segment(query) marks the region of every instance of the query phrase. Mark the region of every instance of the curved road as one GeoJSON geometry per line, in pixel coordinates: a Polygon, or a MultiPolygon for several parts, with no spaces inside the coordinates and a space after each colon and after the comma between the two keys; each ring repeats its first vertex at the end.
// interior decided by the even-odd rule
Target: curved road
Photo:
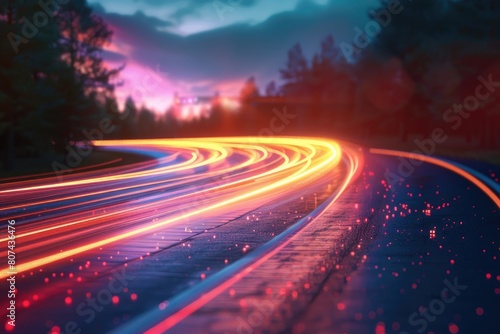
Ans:
{"type": "MultiPolygon", "coordinates": [[[[413,158],[457,174],[479,189],[497,211],[500,206],[498,182],[471,168],[445,160],[401,152],[373,149],[368,152],[351,144],[319,139],[281,138],[235,138],[164,140],[105,141],[92,143],[104,150],[146,152],[154,157],[145,162],[71,174],[63,178],[49,177],[3,183],[0,188],[2,228],[5,232],[0,238],[2,258],[7,259],[9,235],[7,231],[8,220],[15,220],[15,268],[2,266],[2,282],[16,273],[16,327],[5,322],[5,330],[20,333],[84,333],[93,332],[140,333],[187,332],[256,333],[268,328],[268,332],[288,332],[292,327],[273,326],[273,319],[285,306],[289,315],[277,323],[293,324],[290,314],[304,314],[331,276],[361,244],[361,240],[372,238],[377,205],[383,205],[370,187],[366,175],[384,174],[383,169],[371,171],[375,156],[413,158]],[[262,313],[270,313],[261,321],[241,320],[242,299],[234,295],[250,295],[262,313]],[[280,295],[296,289],[297,283],[316,293],[296,305],[280,295]],[[280,291],[271,303],[261,293],[263,285],[265,294],[280,291]],[[311,258],[304,259],[301,250],[306,245],[311,246],[311,258]],[[354,212],[369,208],[371,212],[360,220],[354,212]],[[287,276],[285,288],[276,277],[287,276]],[[298,269],[289,270],[292,261],[298,269]]],[[[391,188],[382,178],[383,188],[376,195],[391,188]]],[[[5,292],[10,288],[2,283],[5,292]]],[[[7,316],[2,306],[2,317],[7,316]]]]}

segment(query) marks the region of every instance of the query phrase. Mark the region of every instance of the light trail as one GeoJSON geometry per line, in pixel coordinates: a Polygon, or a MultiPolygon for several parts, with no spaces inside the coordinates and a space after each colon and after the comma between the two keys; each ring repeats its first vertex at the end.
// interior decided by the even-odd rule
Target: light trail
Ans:
{"type": "MultiPolygon", "coordinates": [[[[93,144],[105,151],[143,152],[153,157],[146,161],[116,166],[117,159],[99,165],[100,169],[84,167],[64,177],[63,182],[54,176],[39,174],[32,181],[25,177],[8,179],[0,185],[0,213],[4,227],[8,219],[16,218],[16,271],[26,288],[19,290],[22,311],[28,308],[38,317],[37,321],[53,332],[63,330],[87,298],[95,298],[119,270],[140,278],[118,293],[112,292],[112,306],[130,310],[136,300],[144,301],[130,319],[114,331],[162,333],[173,328],[222,294],[238,288],[243,278],[251,280],[257,268],[286,255],[292,242],[301,239],[302,231],[331,208],[361,172],[364,158],[362,150],[348,143],[308,138],[274,138],[234,137],[163,140],[98,141],[93,144]],[[165,280],[179,285],[164,287],[165,280]],[[47,315],[39,310],[50,309],[55,311],[47,315]],[[319,188],[320,200],[316,204],[316,192],[319,188]],[[252,249],[249,254],[244,254],[249,244],[252,249]]],[[[487,195],[499,208],[498,186],[472,169],[446,160],[396,151],[371,149],[369,153],[416,159],[445,168],[467,179],[487,195]]],[[[0,256],[6,256],[8,237],[0,235],[0,256]]],[[[0,266],[0,278],[4,279],[11,274],[9,269],[0,266]]],[[[113,307],[101,314],[100,321],[115,312],[113,307]]],[[[86,318],[76,317],[76,321],[85,327],[86,318]]]]}
{"type": "MultiPolygon", "coordinates": [[[[146,162],[68,175],[62,183],[55,177],[7,183],[0,186],[0,198],[2,202],[2,215],[18,218],[17,231],[19,262],[16,268],[18,273],[40,269],[49,264],[82,255],[89,251],[144,235],[164,231],[167,227],[182,223],[187,219],[195,220],[230,208],[251,209],[263,200],[272,201],[276,196],[293,191],[292,185],[300,183],[311,184],[321,175],[334,171],[343,156],[339,143],[319,139],[234,137],[230,138],[209,138],[174,140],[151,140],[97,141],[92,144],[105,149],[138,150],[162,152],[165,157],[146,162]]],[[[0,278],[9,277],[7,268],[2,268],[0,278]]],[[[3,249],[7,249],[7,237],[0,240],[3,249]]]]}
{"type": "MultiPolygon", "coordinates": [[[[146,334],[159,334],[164,333],[198,310],[212,300],[224,292],[271,258],[296,239],[299,234],[297,232],[310,222],[312,218],[318,218],[329,209],[342,194],[352,181],[360,172],[359,168],[363,161],[359,153],[347,147],[344,158],[349,170],[339,189],[332,195],[330,199],[294,226],[254,252],[252,259],[244,259],[238,263],[234,264],[231,272],[228,271],[227,276],[220,272],[218,276],[211,277],[211,281],[205,281],[206,289],[197,297],[191,298],[193,294],[189,292],[179,297],[179,304],[185,304],[175,312],[150,328],[146,330],[140,329],[146,334]]],[[[140,326],[144,323],[154,322],[153,319],[138,319],[137,324],[128,324],[129,328],[132,326],[140,326]]],[[[157,311],[152,314],[152,318],[156,318],[158,313],[157,311]]]]}
{"type": "Polygon", "coordinates": [[[476,172],[468,168],[466,171],[465,167],[457,163],[447,161],[443,159],[432,157],[426,155],[392,150],[371,148],[369,153],[400,157],[410,159],[417,160],[436,165],[446,169],[463,177],[476,186],[493,201],[498,208],[500,208],[500,199],[499,194],[492,190],[486,183],[481,180],[482,177],[476,172]]]}

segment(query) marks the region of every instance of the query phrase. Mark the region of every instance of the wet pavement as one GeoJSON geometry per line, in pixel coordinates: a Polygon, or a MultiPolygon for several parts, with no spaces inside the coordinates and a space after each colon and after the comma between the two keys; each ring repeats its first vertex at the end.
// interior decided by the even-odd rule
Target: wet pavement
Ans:
{"type": "MultiPolygon", "coordinates": [[[[412,176],[390,190],[383,176],[386,167],[397,162],[394,158],[371,156],[362,176],[337,202],[327,214],[313,222],[297,236],[295,240],[215,299],[169,331],[173,333],[395,333],[496,333],[499,323],[500,272],[497,260],[499,255],[499,214],[493,203],[479,190],[460,177],[435,166],[423,165],[412,176]]],[[[494,167],[483,165],[484,169],[494,180],[498,172],[494,167]]]]}

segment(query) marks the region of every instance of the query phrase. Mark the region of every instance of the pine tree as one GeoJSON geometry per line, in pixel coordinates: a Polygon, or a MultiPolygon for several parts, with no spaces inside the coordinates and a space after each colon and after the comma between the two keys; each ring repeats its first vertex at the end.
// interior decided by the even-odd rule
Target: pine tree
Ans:
{"type": "Polygon", "coordinates": [[[288,60],[285,69],[280,70],[281,76],[285,83],[282,88],[285,95],[292,95],[303,90],[302,84],[306,78],[308,69],[307,61],[303,54],[300,44],[296,44],[288,53],[288,60]]]}
{"type": "Polygon", "coordinates": [[[60,31],[59,45],[61,52],[61,56],[67,67],[60,71],[59,88],[65,103],[58,109],[58,115],[62,121],[58,126],[59,140],[78,134],[82,128],[88,128],[94,126],[99,120],[99,115],[87,107],[92,104],[91,96],[106,95],[112,93],[114,88],[112,80],[121,69],[107,69],[104,65],[101,53],[102,48],[111,41],[112,32],[100,17],[93,13],[86,0],[74,0],[61,7],[60,13],[56,16],[60,31]]]}

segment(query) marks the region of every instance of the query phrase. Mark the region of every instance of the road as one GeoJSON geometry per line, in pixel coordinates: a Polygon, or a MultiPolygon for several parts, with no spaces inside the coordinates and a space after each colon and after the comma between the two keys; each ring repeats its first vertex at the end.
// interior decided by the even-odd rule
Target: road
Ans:
{"type": "MultiPolygon", "coordinates": [[[[117,141],[94,142],[95,146],[105,150],[148,153],[152,159],[140,163],[80,172],[59,178],[52,176],[20,181],[8,180],[0,187],[2,226],[5,232],[0,241],[2,258],[7,259],[7,220],[15,220],[16,328],[5,323],[5,331],[20,333],[88,333],[92,332],[141,333],[183,332],[196,333],[321,332],[328,333],[389,331],[408,320],[386,305],[394,302],[387,295],[374,293],[383,305],[371,305],[356,293],[370,282],[370,272],[363,271],[374,256],[377,265],[389,261],[374,248],[380,238],[388,238],[387,226],[407,221],[413,210],[417,220],[432,216],[435,210],[447,211],[447,217],[457,215],[457,205],[440,193],[458,193],[454,199],[473,195],[475,210],[460,210],[459,214],[466,217],[473,212],[489,223],[481,237],[492,240],[491,253],[499,253],[494,239],[498,237],[498,178],[489,166],[483,171],[446,160],[385,150],[364,149],[351,144],[327,140],[291,138],[214,138],[208,139],[117,141]],[[412,158],[422,162],[411,176],[400,177],[391,186],[386,169],[397,171],[400,158],[412,158]],[[461,181],[457,186],[443,185],[432,194],[417,188],[434,184],[419,178],[430,170],[437,177],[461,181]],[[376,312],[381,306],[392,322],[366,316],[359,319],[358,314],[376,312]],[[360,303],[366,306],[366,311],[350,307],[360,303]],[[417,197],[409,200],[407,188],[417,197]],[[433,204],[436,196],[445,203],[433,204]]],[[[490,273],[489,283],[500,280],[494,271],[495,261],[476,264],[490,273]]],[[[495,303],[484,298],[498,298],[498,292],[481,295],[486,309],[495,303]]],[[[486,249],[479,241],[471,241],[467,251],[475,247],[486,249]]],[[[2,281],[11,276],[10,269],[2,267],[2,281]]],[[[438,226],[432,226],[434,240],[441,238],[438,226]]],[[[392,257],[409,253],[402,246],[392,257]]],[[[432,324],[451,323],[443,316],[432,324]]],[[[408,279],[414,285],[416,273],[408,279]]]]}

